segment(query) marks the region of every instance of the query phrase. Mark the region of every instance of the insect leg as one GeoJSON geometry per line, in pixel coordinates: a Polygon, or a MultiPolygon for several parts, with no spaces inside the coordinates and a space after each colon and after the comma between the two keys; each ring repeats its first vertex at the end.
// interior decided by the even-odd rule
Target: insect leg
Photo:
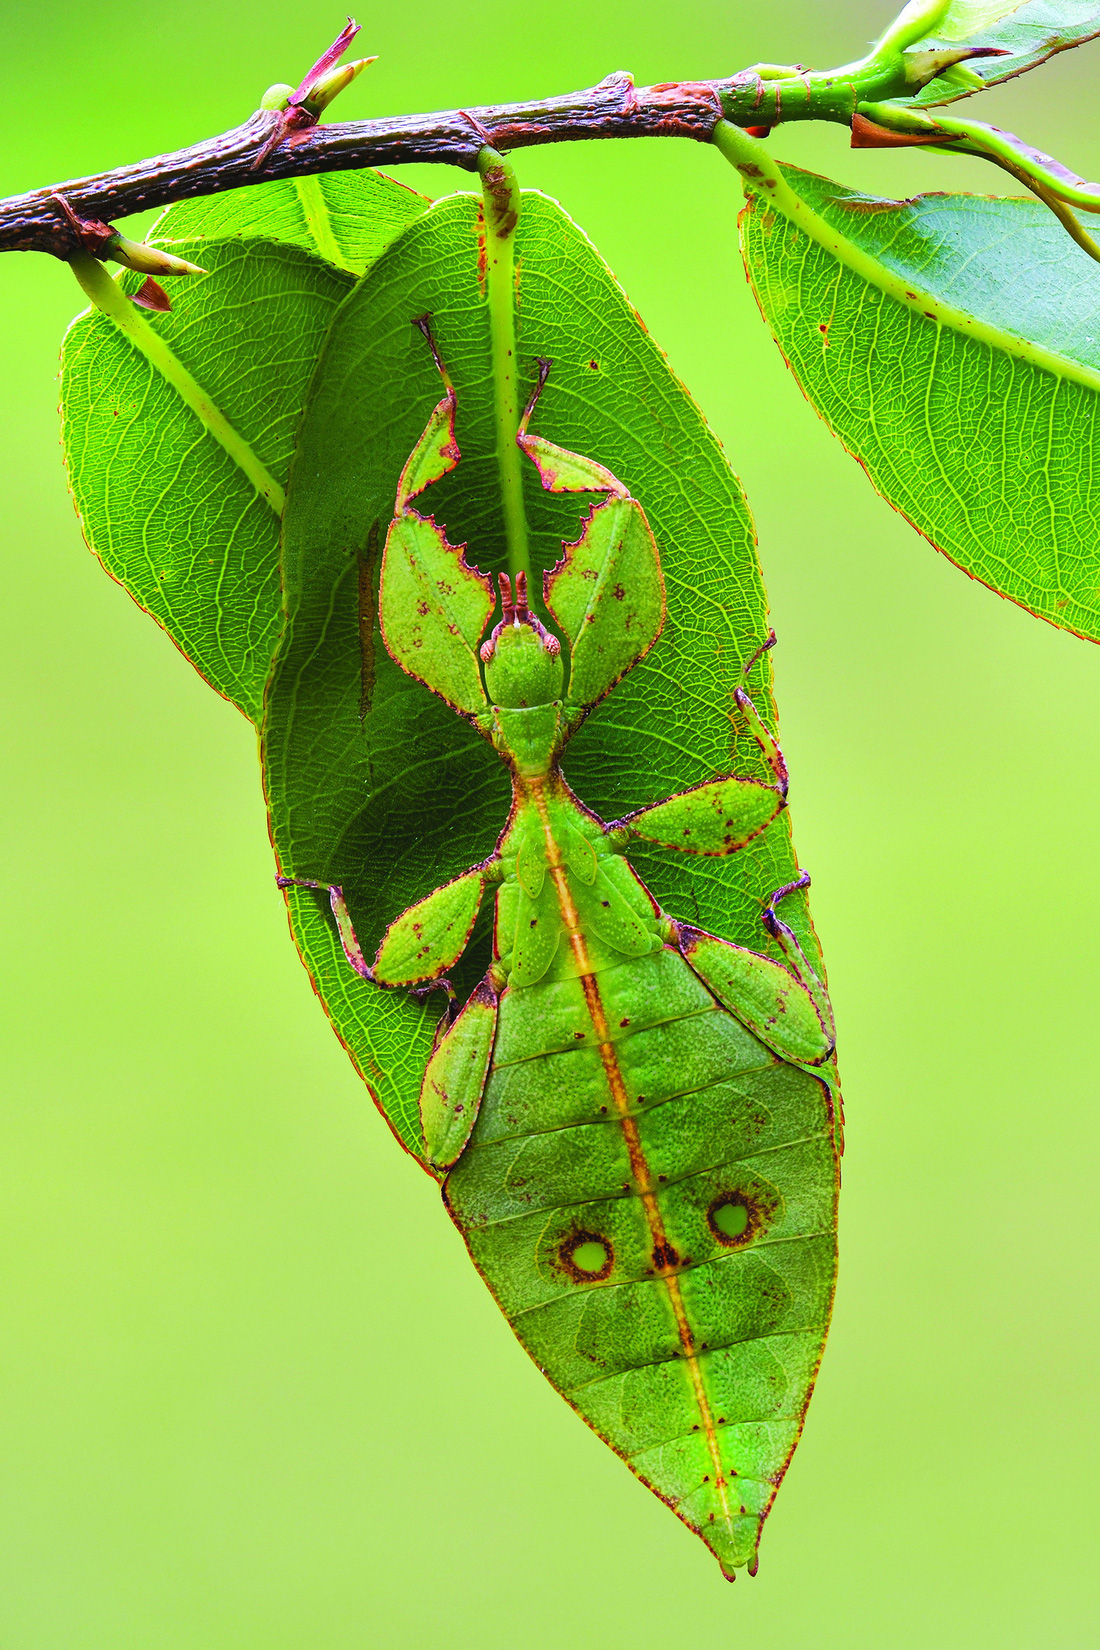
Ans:
{"type": "Polygon", "coordinates": [[[612,822],[607,828],[613,847],[624,848],[632,837],[641,837],[680,851],[709,855],[726,855],[741,848],[767,827],[786,805],[782,786],[736,776],[728,776],[704,783],[612,822]]]}
{"type": "Polygon", "coordinates": [[[778,917],[775,908],[780,900],[792,893],[810,886],[810,874],[804,870],[797,880],[773,892],[762,912],[761,919],[768,932],[776,941],[787,960],[787,965],[812,998],[823,1025],[831,1038],[835,1043],[835,1022],[830,1000],[825,987],[812,967],[792,929],[778,917]]]}
{"type": "Polygon", "coordinates": [[[783,948],[788,957],[793,946],[799,967],[791,967],[694,927],[669,920],[668,934],[687,962],[721,1004],[782,1058],[803,1065],[822,1065],[832,1054],[835,1036],[829,1001],[790,929],[784,926],[783,948]]]}
{"type": "MultiPolygon", "coordinates": [[[[788,772],[782,751],[745,690],[739,686],[734,692],[735,701],[771,769],[774,781],[771,785],[747,777],[729,775],[708,781],[616,820],[607,827],[611,847],[623,850],[632,836],[639,836],[680,851],[711,855],[729,854],[744,846],[770,823],[787,803],[788,772]]],[[[771,633],[743,667],[746,676],[764,651],[775,645],[775,632],[771,633]]]]}
{"type": "Polygon", "coordinates": [[[440,981],[466,950],[487,884],[500,878],[499,863],[490,860],[438,888],[397,917],[383,934],[373,966],[373,979],[386,986],[418,986],[440,981]]]}
{"type": "Polygon", "coordinates": [[[751,732],[759,745],[773,773],[778,788],[785,800],[788,791],[789,775],[783,754],[777,741],[764,724],[747,692],[739,686],[733,696],[751,732]]]}
{"type": "Polygon", "coordinates": [[[385,987],[439,986],[454,997],[443,977],[464,952],[476,919],[486,885],[501,878],[499,862],[492,859],[437,889],[407,909],[390,924],[383,935],[373,964],[368,964],[355,932],[341,887],[307,879],[277,877],[279,887],[298,886],[328,893],[347,961],[363,978],[385,987]]]}
{"type": "Polygon", "coordinates": [[[375,975],[360,947],[341,887],[312,880],[277,876],[276,881],[279,888],[300,887],[328,893],[331,909],[336,920],[338,932],[346,958],[355,971],[368,981],[375,981],[375,975]]]}
{"type": "Polygon", "coordinates": [[[427,1065],[420,1092],[420,1112],[428,1159],[435,1167],[446,1168],[455,1162],[466,1146],[478,1114],[491,1059],[497,1024],[498,991],[491,972],[481,981],[458,1016],[440,1040],[427,1065]]]}

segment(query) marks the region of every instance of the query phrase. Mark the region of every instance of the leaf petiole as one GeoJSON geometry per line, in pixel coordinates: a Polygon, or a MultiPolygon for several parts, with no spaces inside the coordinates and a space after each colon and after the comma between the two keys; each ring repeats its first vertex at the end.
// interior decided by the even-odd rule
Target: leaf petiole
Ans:
{"type": "Polygon", "coordinates": [[[81,253],[68,260],[78,282],[94,306],[113,321],[119,329],[176,391],[178,395],[245,474],[279,518],[285,507],[285,492],[261,463],[255,453],[129,298],[97,258],[81,253]]]}
{"type": "Polygon", "coordinates": [[[483,185],[487,291],[489,310],[498,464],[509,570],[513,578],[521,572],[532,582],[527,525],[523,496],[523,458],[517,443],[521,404],[516,347],[514,241],[519,216],[520,192],[513,171],[502,156],[487,145],[478,156],[478,169],[483,185]]]}

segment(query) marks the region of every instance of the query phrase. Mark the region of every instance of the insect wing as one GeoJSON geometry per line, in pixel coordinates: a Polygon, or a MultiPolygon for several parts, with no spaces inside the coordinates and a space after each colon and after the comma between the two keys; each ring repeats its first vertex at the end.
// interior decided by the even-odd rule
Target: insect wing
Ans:
{"type": "Polygon", "coordinates": [[[553,961],[562,929],[561,915],[557,889],[552,879],[545,878],[537,898],[533,898],[522,889],[518,889],[517,914],[511,970],[511,984],[517,988],[534,984],[543,977],[553,961]]]}
{"type": "Polygon", "coordinates": [[[654,937],[639,915],[603,871],[599,870],[590,884],[571,879],[571,889],[577,910],[585,929],[614,951],[629,957],[643,956],[655,948],[654,937]]]}

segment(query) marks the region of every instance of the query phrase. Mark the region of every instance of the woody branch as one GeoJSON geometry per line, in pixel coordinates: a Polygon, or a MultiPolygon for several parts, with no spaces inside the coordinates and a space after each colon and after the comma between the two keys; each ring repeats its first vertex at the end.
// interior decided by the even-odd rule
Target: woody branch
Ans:
{"type": "Polygon", "coordinates": [[[740,105],[741,123],[750,125],[758,83],[754,78],[739,88],[738,77],[710,82],[666,84],[637,90],[629,74],[615,73],[593,88],[540,101],[322,125],[290,133],[270,148],[283,116],[263,109],[241,125],[203,143],[99,174],[0,200],[0,251],[35,250],[66,258],[81,250],[74,229],[57,201],[60,195],[81,219],[108,220],[179,201],[272,180],[340,170],[418,162],[444,162],[475,170],[479,151],[488,144],[502,152],[547,143],[608,138],[681,137],[708,142],[718,119],[729,118],[727,105],[740,105]]]}

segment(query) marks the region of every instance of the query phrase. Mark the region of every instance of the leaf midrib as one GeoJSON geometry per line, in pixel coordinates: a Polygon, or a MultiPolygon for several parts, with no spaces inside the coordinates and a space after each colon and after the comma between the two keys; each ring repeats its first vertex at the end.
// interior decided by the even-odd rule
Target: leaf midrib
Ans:
{"type": "Polygon", "coordinates": [[[336,238],[329,206],[323,191],[321,177],[316,174],[293,179],[307,230],[313,238],[318,255],[337,267],[355,273],[353,267],[348,261],[336,238]]]}
{"type": "Polygon", "coordinates": [[[901,277],[845,236],[817,212],[790,186],[783,170],[760,145],[723,121],[716,130],[715,143],[744,178],[748,210],[759,206],[774,208],[856,275],[918,315],[1054,375],[1100,394],[1100,372],[1059,352],[1017,336],[932,294],[929,290],[901,277]]]}
{"type": "Polygon", "coordinates": [[[98,259],[82,256],[71,260],[74,273],[95,307],[115,323],[121,333],[137,348],[212,436],[216,439],[279,519],[285,508],[285,491],[265,467],[249,443],[239,433],[212,398],[187,369],[98,259]]]}

